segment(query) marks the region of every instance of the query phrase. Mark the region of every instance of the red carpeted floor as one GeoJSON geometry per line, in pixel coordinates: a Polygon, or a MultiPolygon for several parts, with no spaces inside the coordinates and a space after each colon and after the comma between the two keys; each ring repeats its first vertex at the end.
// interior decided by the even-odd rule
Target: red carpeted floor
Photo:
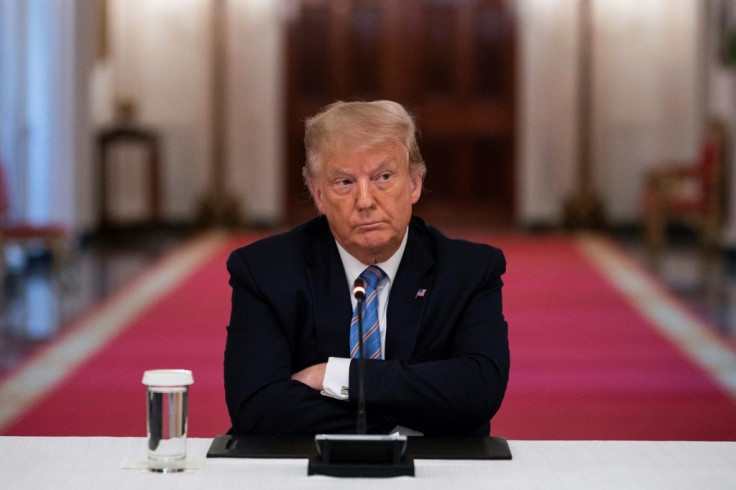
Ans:
{"type": "Polygon", "coordinates": [[[736,404],[702,369],[687,358],[682,351],[660,334],[638,310],[624,298],[582,254],[575,242],[567,238],[547,238],[508,240],[500,238],[495,242],[506,251],[508,266],[505,282],[504,306],[509,324],[512,364],[509,389],[502,408],[494,420],[492,431],[514,439],[730,440],[736,440],[736,404]]]}
{"type": "MultiPolygon", "coordinates": [[[[493,433],[512,439],[575,439],[736,440],[736,403],[708,374],[654,328],[583,255],[571,237],[474,236],[504,248],[508,263],[504,292],[505,313],[509,323],[512,358],[511,381],[504,404],[493,423],[493,433]]],[[[225,432],[229,427],[222,384],[222,358],[230,301],[225,261],[230,250],[249,240],[243,236],[226,243],[185,281],[134,319],[126,329],[1,432],[8,435],[84,435],[145,436],[145,393],[140,378],[145,369],[176,367],[192,369],[196,380],[190,391],[189,434],[195,437],[209,437],[225,432]]]]}

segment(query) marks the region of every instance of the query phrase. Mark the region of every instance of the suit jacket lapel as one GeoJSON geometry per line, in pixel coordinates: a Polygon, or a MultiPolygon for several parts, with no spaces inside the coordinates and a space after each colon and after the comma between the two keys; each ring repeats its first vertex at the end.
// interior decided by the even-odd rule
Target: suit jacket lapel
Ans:
{"type": "Polygon", "coordinates": [[[412,354],[425,308],[428,296],[420,291],[430,292],[434,277],[434,261],[426,234],[422,226],[410,226],[408,241],[390,294],[387,315],[387,329],[385,359],[408,361],[412,354]]]}
{"type": "Polygon", "coordinates": [[[352,315],[349,287],[346,282],[345,273],[336,245],[325,220],[324,225],[324,231],[318,239],[314,241],[307,257],[306,272],[312,295],[313,306],[315,314],[315,326],[318,344],[322,358],[326,360],[327,356],[349,357],[349,327],[352,315]]]}

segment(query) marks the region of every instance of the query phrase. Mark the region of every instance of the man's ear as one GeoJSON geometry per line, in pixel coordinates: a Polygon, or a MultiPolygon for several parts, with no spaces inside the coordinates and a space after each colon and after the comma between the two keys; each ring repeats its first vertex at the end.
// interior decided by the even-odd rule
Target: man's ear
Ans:
{"type": "Polygon", "coordinates": [[[412,188],[411,194],[412,198],[412,204],[416,204],[419,199],[421,195],[423,184],[423,180],[422,176],[420,172],[410,172],[410,176],[412,188]]]}

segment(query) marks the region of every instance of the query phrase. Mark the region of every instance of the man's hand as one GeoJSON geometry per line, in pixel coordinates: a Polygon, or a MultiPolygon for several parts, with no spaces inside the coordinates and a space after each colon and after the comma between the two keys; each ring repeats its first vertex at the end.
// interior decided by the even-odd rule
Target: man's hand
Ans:
{"type": "Polygon", "coordinates": [[[301,382],[318,391],[322,391],[324,389],[323,385],[324,381],[326,367],[327,363],[321,363],[306,368],[292,375],[291,379],[301,382]]]}

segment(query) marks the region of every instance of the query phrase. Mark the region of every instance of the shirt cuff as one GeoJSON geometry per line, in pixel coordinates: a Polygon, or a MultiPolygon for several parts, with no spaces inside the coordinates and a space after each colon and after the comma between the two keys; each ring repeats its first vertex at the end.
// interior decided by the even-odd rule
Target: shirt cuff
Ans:
{"type": "Polygon", "coordinates": [[[348,400],[349,396],[349,372],[351,359],[345,358],[329,357],[325,372],[322,395],[334,398],[340,400],[348,400]]]}

